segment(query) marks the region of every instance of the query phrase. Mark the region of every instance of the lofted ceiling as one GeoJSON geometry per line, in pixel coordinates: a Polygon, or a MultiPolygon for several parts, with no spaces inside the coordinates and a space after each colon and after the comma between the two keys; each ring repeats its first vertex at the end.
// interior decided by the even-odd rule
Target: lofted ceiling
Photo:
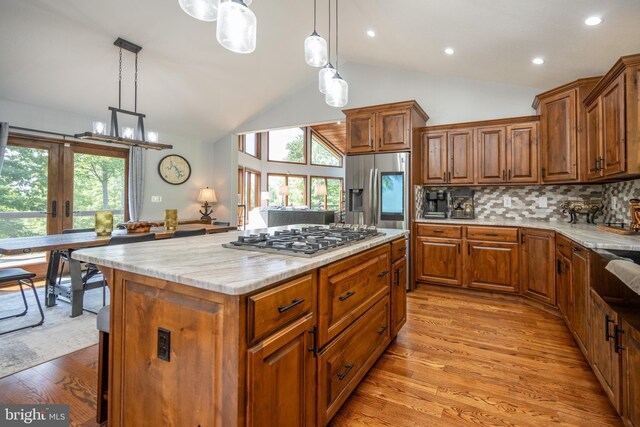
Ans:
{"type": "MultiPolygon", "coordinates": [[[[255,0],[251,6],[258,19],[258,49],[251,55],[229,53],[215,41],[215,24],[197,21],[181,11],[177,0],[68,0],[62,1],[40,0],[18,1],[0,0],[0,98],[106,119],[108,106],[117,104],[117,49],[111,44],[119,36],[144,46],[140,56],[139,110],[148,115],[147,127],[212,142],[234,130],[251,117],[315,81],[318,72],[304,64],[302,44],[312,27],[312,0],[255,0]]],[[[350,62],[516,84],[547,89],[567,81],[605,72],[619,56],[640,52],[640,0],[349,0],[341,2],[341,63],[350,62]],[[598,27],[587,27],[583,21],[590,15],[601,15],[605,21],[598,27]],[[546,64],[537,67],[530,62],[534,56],[544,57],[546,64]],[[455,55],[443,55],[444,47],[454,47],[455,55]],[[375,39],[364,34],[368,28],[376,31],[375,39]]],[[[125,56],[124,108],[132,108],[132,60],[125,56]]],[[[319,0],[319,33],[327,37],[327,0],[319,0]]]]}
{"type": "Polygon", "coordinates": [[[330,122],[332,123],[320,124],[311,126],[314,131],[318,133],[344,155],[346,154],[346,126],[345,122],[330,122]]]}

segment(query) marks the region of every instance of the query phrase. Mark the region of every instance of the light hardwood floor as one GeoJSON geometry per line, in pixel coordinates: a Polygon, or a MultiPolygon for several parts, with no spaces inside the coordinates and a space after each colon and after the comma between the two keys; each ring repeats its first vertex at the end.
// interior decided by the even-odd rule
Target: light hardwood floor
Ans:
{"type": "MultiPolygon", "coordinates": [[[[623,426],[562,320],[549,313],[520,301],[498,298],[479,293],[461,293],[455,290],[431,287],[408,294],[408,323],[332,421],[332,426],[551,426],[623,426]]],[[[95,426],[97,345],[13,375],[0,379],[0,403],[71,403],[72,426],[95,426]]]]}

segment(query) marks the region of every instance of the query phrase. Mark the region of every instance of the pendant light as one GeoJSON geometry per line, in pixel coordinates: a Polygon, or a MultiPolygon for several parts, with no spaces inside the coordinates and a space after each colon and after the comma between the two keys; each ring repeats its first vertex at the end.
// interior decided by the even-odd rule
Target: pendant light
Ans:
{"type": "Polygon", "coordinates": [[[331,80],[336,72],[335,68],[333,66],[330,61],[331,34],[331,0],[329,0],[329,29],[328,33],[329,37],[327,63],[319,72],[319,90],[322,94],[326,94],[326,89],[331,80]]]}
{"type": "Polygon", "coordinates": [[[320,37],[316,31],[316,13],[317,11],[316,0],[314,0],[314,29],[310,36],[307,37],[304,42],[305,60],[307,64],[313,67],[321,67],[327,64],[327,42],[321,37],[320,37]]]}
{"type": "Polygon", "coordinates": [[[339,55],[338,46],[339,39],[338,30],[338,0],[336,0],[336,73],[330,80],[326,88],[325,100],[328,105],[334,107],[344,107],[348,102],[348,83],[340,76],[338,68],[339,55]]]}
{"type": "MultiPolygon", "coordinates": [[[[216,21],[218,13],[218,7],[221,0],[178,0],[180,6],[185,13],[196,19],[208,22],[216,21]]],[[[250,6],[253,0],[245,0],[245,5],[250,6]]]]}
{"type": "Polygon", "coordinates": [[[257,21],[255,15],[247,6],[243,0],[221,0],[218,9],[218,22],[216,32],[216,38],[221,45],[232,52],[241,53],[250,53],[254,51],[256,46],[256,31],[257,21]]]}

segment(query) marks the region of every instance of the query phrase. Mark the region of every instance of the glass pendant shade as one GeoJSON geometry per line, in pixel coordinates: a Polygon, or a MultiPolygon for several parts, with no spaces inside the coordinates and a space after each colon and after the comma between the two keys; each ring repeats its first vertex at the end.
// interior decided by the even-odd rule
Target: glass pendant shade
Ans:
{"type": "Polygon", "coordinates": [[[180,6],[184,12],[196,19],[209,22],[217,20],[219,0],[178,0],[180,6]]]}
{"type": "Polygon", "coordinates": [[[346,81],[336,72],[335,76],[332,78],[327,87],[327,91],[325,96],[325,100],[328,105],[334,107],[343,107],[347,104],[348,100],[348,85],[346,81]]]}
{"type": "Polygon", "coordinates": [[[240,0],[222,0],[218,8],[218,22],[216,32],[216,38],[221,45],[232,52],[241,53],[250,53],[254,51],[256,46],[256,33],[257,21],[254,13],[240,0]]]}
{"type": "Polygon", "coordinates": [[[332,78],[335,76],[336,72],[335,68],[329,63],[319,71],[319,89],[321,93],[326,94],[327,90],[327,86],[328,86],[332,78]]]}
{"type": "Polygon", "coordinates": [[[304,42],[305,60],[308,65],[315,67],[321,67],[326,65],[328,61],[327,48],[327,42],[314,31],[311,35],[306,38],[304,42]]]}

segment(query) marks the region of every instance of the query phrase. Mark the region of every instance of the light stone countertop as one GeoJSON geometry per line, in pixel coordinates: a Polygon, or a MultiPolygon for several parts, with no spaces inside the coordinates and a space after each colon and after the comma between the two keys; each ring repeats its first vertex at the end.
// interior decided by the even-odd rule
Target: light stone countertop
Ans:
{"type": "MultiPolygon", "coordinates": [[[[168,239],[114,246],[105,246],[74,251],[72,257],[78,260],[142,275],[170,281],[231,295],[242,295],[342,259],[349,256],[394,240],[402,236],[408,235],[408,231],[393,229],[379,229],[384,235],[351,244],[310,258],[224,248],[222,244],[237,240],[238,235],[259,233],[265,229],[237,232],[219,233],[207,235],[173,239],[168,239]]],[[[270,231],[301,227],[301,225],[269,228],[270,231]]]]}
{"type": "Polygon", "coordinates": [[[416,219],[415,223],[424,223],[458,225],[495,226],[534,228],[548,230],[557,232],[587,248],[594,249],[602,249],[623,250],[640,251],[640,236],[629,236],[621,235],[597,229],[595,225],[585,224],[570,224],[563,222],[527,220],[483,220],[479,219],[471,220],[437,219],[416,219]]]}

